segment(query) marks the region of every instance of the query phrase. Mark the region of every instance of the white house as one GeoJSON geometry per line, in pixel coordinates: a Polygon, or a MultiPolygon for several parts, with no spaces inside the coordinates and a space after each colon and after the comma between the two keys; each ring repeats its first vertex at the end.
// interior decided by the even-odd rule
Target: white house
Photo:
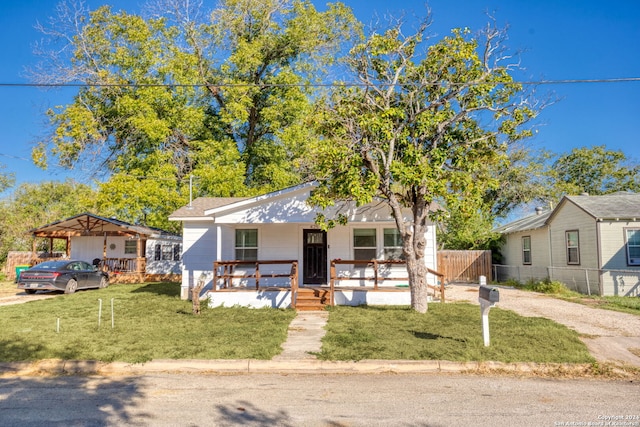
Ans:
{"type": "Polygon", "coordinates": [[[514,278],[523,281],[548,277],[566,283],[570,288],[585,293],[603,295],[640,296],[640,194],[622,192],[609,195],[595,196],[584,195],[564,197],[554,209],[543,212],[510,223],[496,229],[504,235],[505,242],[502,248],[503,266],[497,266],[499,279],[514,278]]]}
{"type": "MultiPolygon", "coordinates": [[[[316,183],[307,183],[253,198],[200,198],[174,212],[168,219],[183,223],[183,243],[182,298],[190,298],[190,290],[197,285],[199,280],[205,283],[211,305],[233,305],[282,307],[295,306],[302,308],[302,292],[311,290],[325,299],[324,303],[349,304],[410,304],[406,266],[398,261],[401,251],[401,244],[395,223],[386,204],[378,201],[359,208],[344,204],[325,214],[330,215],[338,210],[348,215],[348,224],[323,231],[314,223],[318,209],[305,203],[316,183]]],[[[432,223],[427,232],[426,266],[434,271],[437,267],[435,229],[432,223]]],[[[437,280],[434,276],[429,278],[434,285],[437,280]]]]}
{"type": "Polygon", "coordinates": [[[128,223],[114,218],[106,218],[88,213],[84,213],[43,226],[30,231],[35,237],[49,239],[51,254],[54,239],[66,240],[66,250],[63,256],[72,259],[80,259],[99,264],[112,273],[111,280],[131,276],[129,281],[144,280],[162,280],[172,276],[177,277],[181,272],[182,237],[156,228],[128,223]]]}

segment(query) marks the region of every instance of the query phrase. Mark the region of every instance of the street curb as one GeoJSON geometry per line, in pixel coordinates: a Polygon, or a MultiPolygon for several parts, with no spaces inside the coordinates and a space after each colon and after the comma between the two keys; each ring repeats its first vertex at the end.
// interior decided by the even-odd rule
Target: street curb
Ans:
{"type": "Polygon", "coordinates": [[[139,375],[159,373],[202,374],[261,374],[270,373],[293,374],[365,374],[390,373],[405,374],[454,373],[503,373],[526,374],[555,374],[583,376],[592,371],[593,366],[589,364],[527,363],[475,362],[382,360],[342,361],[298,360],[282,361],[247,359],[221,360],[155,360],[143,363],[110,362],[47,359],[35,362],[0,363],[0,378],[31,376],[96,375],[114,376],[139,375]]]}

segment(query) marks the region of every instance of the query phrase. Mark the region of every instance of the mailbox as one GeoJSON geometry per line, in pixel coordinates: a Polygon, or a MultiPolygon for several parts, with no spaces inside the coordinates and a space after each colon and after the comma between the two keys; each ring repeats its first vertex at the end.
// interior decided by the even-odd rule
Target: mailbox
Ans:
{"type": "Polygon", "coordinates": [[[495,288],[493,288],[486,286],[481,285],[479,288],[479,299],[481,299],[487,301],[491,303],[495,303],[499,302],[499,290],[495,288]]]}

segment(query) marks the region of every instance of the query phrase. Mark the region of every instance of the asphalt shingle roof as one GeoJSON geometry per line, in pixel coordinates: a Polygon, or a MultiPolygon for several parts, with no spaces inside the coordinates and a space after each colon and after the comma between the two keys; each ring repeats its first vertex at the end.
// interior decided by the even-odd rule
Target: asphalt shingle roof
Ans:
{"type": "Polygon", "coordinates": [[[181,207],[170,215],[170,218],[196,218],[205,216],[204,212],[208,210],[224,206],[248,199],[241,197],[199,197],[192,201],[190,207],[189,205],[181,207]]]}
{"type": "Polygon", "coordinates": [[[494,231],[501,233],[510,233],[522,231],[531,230],[537,229],[543,226],[550,215],[551,215],[552,211],[548,210],[539,214],[535,214],[509,223],[502,226],[496,228],[494,231]]]}
{"type": "Polygon", "coordinates": [[[613,194],[597,196],[579,195],[581,196],[567,196],[566,198],[574,203],[596,219],[600,218],[605,219],[640,219],[640,194],[619,192],[613,194]]]}

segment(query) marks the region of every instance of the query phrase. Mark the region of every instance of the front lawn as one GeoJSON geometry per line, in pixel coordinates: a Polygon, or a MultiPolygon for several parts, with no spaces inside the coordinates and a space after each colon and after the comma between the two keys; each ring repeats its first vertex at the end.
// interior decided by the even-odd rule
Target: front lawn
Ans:
{"type": "Polygon", "coordinates": [[[594,363],[586,347],[580,340],[576,332],[550,320],[539,318],[522,317],[510,311],[492,308],[489,315],[491,343],[490,347],[484,347],[479,306],[464,303],[430,304],[428,312],[423,315],[404,307],[332,307],[322,350],[318,357],[325,360],[398,359],[419,360],[483,361],[557,363],[594,363]]]}
{"type": "Polygon", "coordinates": [[[281,352],[281,344],[286,340],[288,325],[295,315],[294,310],[231,308],[204,309],[200,316],[193,315],[191,302],[179,299],[179,284],[167,283],[133,285],[112,285],[106,289],[81,291],[71,295],[61,295],[50,299],[0,307],[0,361],[28,361],[49,358],[108,361],[142,362],[154,359],[269,359],[281,352]],[[102,314],[100,327],[98,328],[99,299],[102,299],[102,314]],[[114,326],[112,330],[111,302],[113,298],[114,326]]]}
{"type": "MultiPolygon", "coordinates": [[[[288,326],[295,315],[294,310],[231,308],[208,308],[203,301],[202,315],[193,316],[191,302],[179,299],[179,285],[166,283],[132,285],[114,285],[102,290],[81,291],[71,295],[60,295],[50,299],[0,307],[0,361],[30,361],[48,358],[111,361],[142,362],[154,359],[269,359],[281,352],[281,345],[286,339],[288,326]],[[102,299],[102,317],[98,328],[99,299],[102,299]],[[114,329],[111,325],[111,302],[113,298],[114,329]]],[[[547,319],[521,317],[512,312],[494,308],[490,311],[491,347],[484,347],[483,342],[479,307],[465,303],[447,304],[433,303],[425,316],[404,307],[331,307],[327,331],[319,358],[326,360],[390,359],[472,361],[589,363],[594,361],[575,332],[547,319]]]]}

